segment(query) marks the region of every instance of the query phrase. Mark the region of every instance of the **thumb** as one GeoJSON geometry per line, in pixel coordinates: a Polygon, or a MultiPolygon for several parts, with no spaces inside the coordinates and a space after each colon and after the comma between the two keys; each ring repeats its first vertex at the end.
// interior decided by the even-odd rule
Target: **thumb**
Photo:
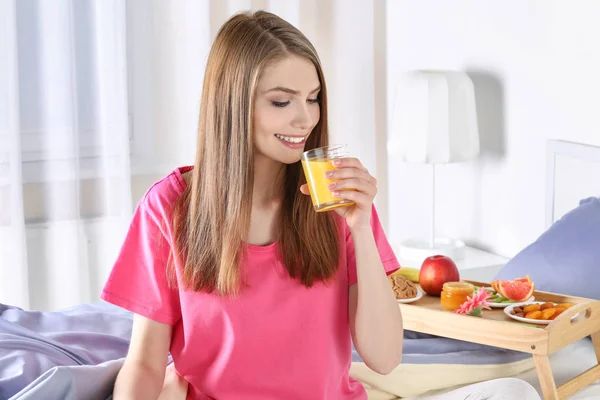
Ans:
{"type": "Polygon", "coordinates": [[[310,194],[308,187],[308,185],[307,184],[303,184],[302,186],[301,184],[300,190],[303,194],[308,195],[310,194]]]}

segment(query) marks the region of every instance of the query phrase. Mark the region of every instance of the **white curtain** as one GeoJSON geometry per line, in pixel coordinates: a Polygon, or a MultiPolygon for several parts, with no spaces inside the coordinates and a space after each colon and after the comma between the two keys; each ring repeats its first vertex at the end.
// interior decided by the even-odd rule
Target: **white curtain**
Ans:
{"type": "MultiPolygon", "coordinates": [[[[235,12],[248,9],[268,9],[296,25],[311,39],[322,57],[330,91],[330,124],[334,141],[348,143],[350,148],[378,178],[384,177],[385,130],[385,65],[376,54],[385,42],[385,1],[366,2],[359,0],[52,0],[0,0],[0,302],[29,309],[52,310],[97,300],[127,228],[134,205],[153,182],[177,166],[193,163],[199,103],[204,67],[211,42],[221,24],[235,12]]],[[[376,201],[385,222],[386,200],[382,195],[376,201]]]]}
{"type": "Polygon", "coordinates": [[[95,300],[104,269],[115,254],[115,238],[120,237],[131,212],[131,196],[128,123],[125,6],[122,1],[24,1],[2,0],[0,8],[0,142],[1,184],[0,302],[35,309],[52,309],[95,300]]]}

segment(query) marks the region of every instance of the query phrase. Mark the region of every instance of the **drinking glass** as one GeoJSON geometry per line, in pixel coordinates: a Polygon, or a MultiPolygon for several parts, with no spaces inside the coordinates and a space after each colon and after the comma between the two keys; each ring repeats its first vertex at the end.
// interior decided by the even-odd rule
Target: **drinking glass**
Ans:
{"type": "Polygon", "coordinates": [[[328,211],[335,208],[351,206],[355,202],[348,200],[334,197],[332,192],[328,187],[329,184],[337,181],[326,178],[325,174],[327,171],[337,169],[333,163],[335,159],[349,157],[349,154],[346,149],[346,145],[333,145],[314,149],[304,152],[301,159],[302,164],[307,183],[314,209],[318,212],[328,211]]]}

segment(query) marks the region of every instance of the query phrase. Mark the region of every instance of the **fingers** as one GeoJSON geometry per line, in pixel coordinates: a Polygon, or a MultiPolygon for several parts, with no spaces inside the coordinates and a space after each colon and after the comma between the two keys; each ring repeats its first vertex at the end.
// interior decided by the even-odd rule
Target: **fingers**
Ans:
{"type": "MultiPolygon", "coordinates": [[[[334,160],[335,169],[326,172],[325,177],[329,180],[334,182],[329,183],[328,188],[336,198],[352,200],[362,209],[366,209],[370,207],[374,198],[377,193],[377,181],[362,164],[357,158],[344,158],[334,160]]],[[[310,194],[307,183],[300,186],[301,193],[308,195],[310,194]]]]}
{"type": "Polygon", "coordinates": [[[354,167],[345,167],[339,169],[327,171],[326,178],[332,180],[358,179],[362,179],[371,185],[376,186],[377,182],[375,178],[369,174],[367,170],[354,167]]]}
{"type": "Polygon", "coordinates": [[[337,191],[337,190],[333,192],[333,196],[340,199],[345,199],[353,201],[361,208],[368,208],[372,203],[373,197],[363,192],[347,190],[343,190],[337,191]]]}
{"type": "Polygon", "coordinates": [[[343,158],[335,159],[333,163],[336,167],[340,168],[351,167],[367,172],[367,170],[357,158],[349,157],[347,158],[343,158]]]}
{"type": "Polygon", "coordinates": [[[377,192],[377,187],[367,181],[363,179],[353,178],[349,178],[330,183],[327,188],[332,191],[336,190],[353,189],[357,191],[366,193],[374,197],[377,192]]]}

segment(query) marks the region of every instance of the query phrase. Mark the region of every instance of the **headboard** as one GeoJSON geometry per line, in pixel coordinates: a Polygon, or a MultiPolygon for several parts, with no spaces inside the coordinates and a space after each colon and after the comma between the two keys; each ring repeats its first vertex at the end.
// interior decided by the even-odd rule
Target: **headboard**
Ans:
{"type": "Polygon", "coordinates": [[[581,143],[577,143],[559,140],[549,140],[547,146],[546,195],[546,228],[550,227],[555,221],[561,218],[564,214],[578,206],[580,200],[593,196],[600,196],[600,147],[581,143]]]}

